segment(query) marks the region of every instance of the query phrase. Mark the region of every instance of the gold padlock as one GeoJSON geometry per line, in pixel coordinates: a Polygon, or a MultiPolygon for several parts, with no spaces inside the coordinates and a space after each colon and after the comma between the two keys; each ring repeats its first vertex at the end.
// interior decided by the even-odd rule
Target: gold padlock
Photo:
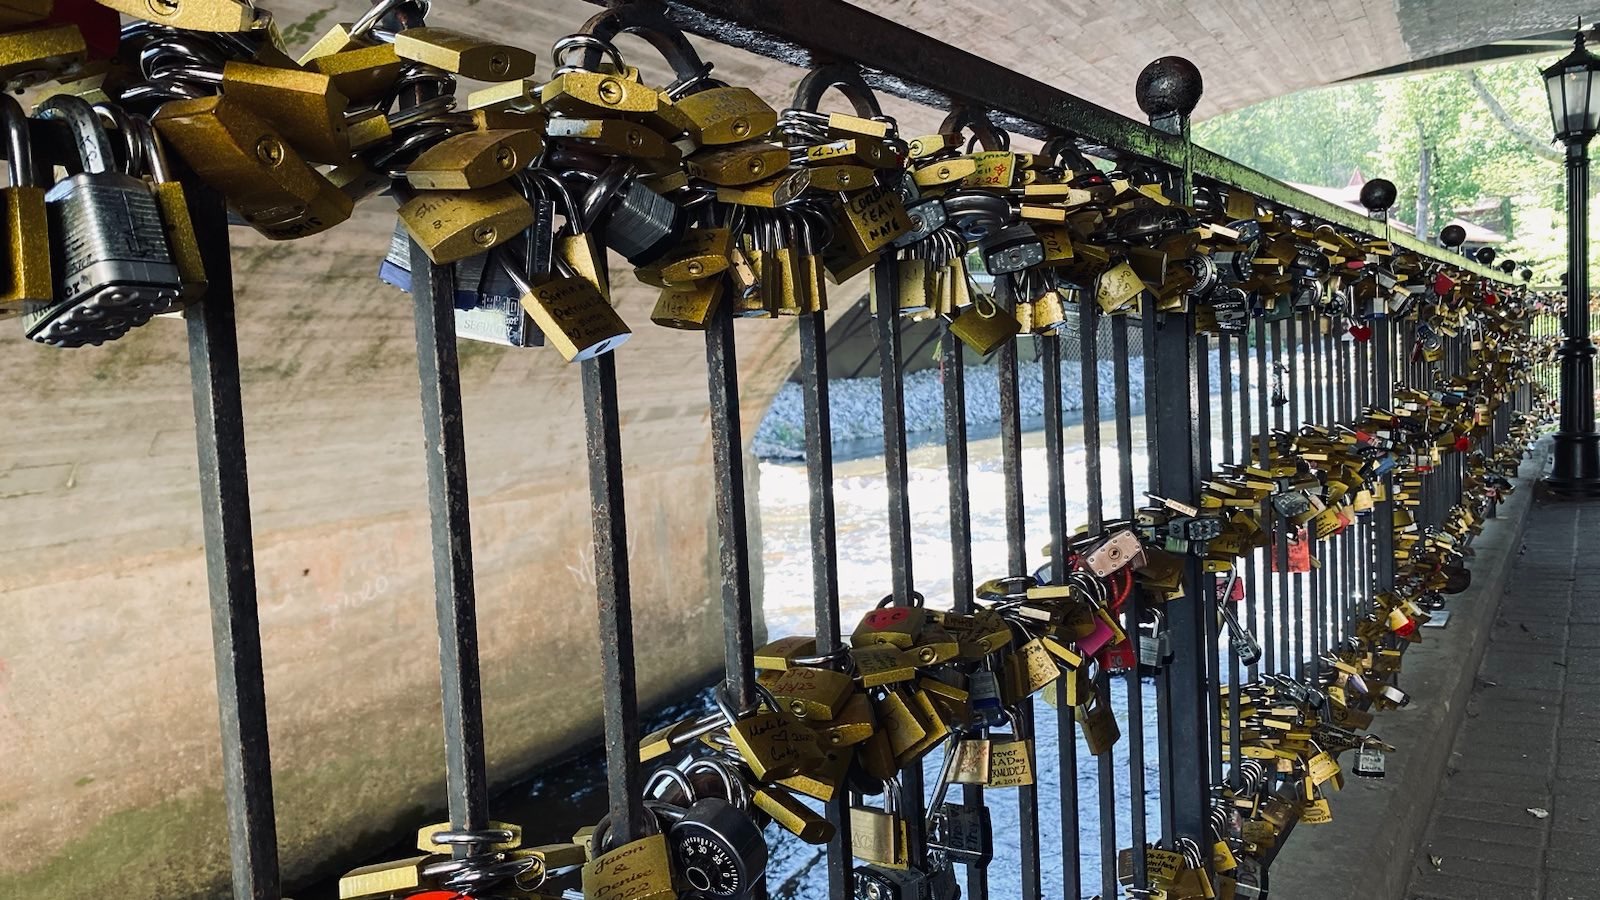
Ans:
{"type": "Polygon", "coordinates": [[[721,277],[711,277],[701,281],[670,285],[664,288],[651,313],[651,321],[658,325],[681,330],[702,331],[706,329],[720,304],[725,280],[721,277]]]}
{"type": "Polygon", "coordinates": [[[529,78],[535,73],[536,54],[511,45],[501,44],[439,27],[407,28],[397,33],[394,42],[394,50],[401,58],[430,65],[472,80],[499,82],[529,78]]]}
{"type": "Polygon", "coordinates": [[[491,130],[467,132],[446,138],[421,152],[406,169],[406,178],[413,187],[434,190],[470,190],[489,186],[513,177],[517,172],[531,164],[544,147],[538,132],[530,130],[491,130]]]}
{"type": "Polygon", "coordinates": [[[37,172],[32,159],[32,145],[29,120],[14,97],[0,95],[0,121],[4,124],[8,149],[9,187],[0,188],[0,200],[9,237],[6,247],[6,278],[0,281],[4,288],[0,295],[0,318],[7,318],[22,313],[26,303],[49,303],[55,298],[55,286],[52,276],[49,224],[45,199],[46,189],[36,184],[37,172]]]}
{"type": "Polygon", "coordinates": [[[96,0],[101,4],[128,16],[181,30],[215,32],[245,32],[256,28],[259,23],[257,12],[253,6],[233,0],[96,0]]]}
{"type": "Polygon", "coordinates": [[[152,121],[162,138],[169,142],[194,172],[227,199],[229,205],[251,226],[272,240],[291,239],[317,234],[347,220],[353,209],[353,200],[305,162],[270,125],[239,102],[224,95],[166,102],[152,121]]]}
{"type": "Polygon", "coordinates": [[[533,224],[534,218],[532,207],[519,191],[508,182],[501,182],[485,188],[462,191],[417,191],[403,202],[398,211],[399,217],[433,262],[442,265],[484,252],[514,237],[533,224]]]}
{"type": "Polygon", "coordinates": [[[673,104],[689,125],[686,133],[698,144],[712,146],[738,143],[758,138],[773,129],[777,122],[777,112],[752,90],[742,87],[715,87],[679,98],[673,104]]]}

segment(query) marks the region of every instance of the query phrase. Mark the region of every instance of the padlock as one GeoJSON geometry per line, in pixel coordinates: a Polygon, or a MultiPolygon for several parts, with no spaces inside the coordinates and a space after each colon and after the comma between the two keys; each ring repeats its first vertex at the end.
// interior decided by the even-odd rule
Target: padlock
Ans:
{"type": "Polygon", "coordinates": [[[648,266],[669,253],[682,239],[688,219],[681,207],[639,181],[628,163],[620,162],[609,167],[584,194],[580,205],[585,230],[595,229],[608,247],[621,254],[634,266],[648,266]]]}
{"type": "Polygon", "coordinates": [[[1360,745],[1352,771],[1358,776],[1366,778],[1384,778],[1386,774],[1386,761],[1384,751],[1380,742],[1373,738],[1366,738],[1360,745]]]}
{"type": "Polygon", "coordinates": [[[765,876],[768,849],[761,831],[747,814],[721,797],[705,797],[684,808],[652,801],[646,805],[660,819],[670,845],[675,871],[682,881],[697,897],[737,900],[748,897],[765,876]]]}
{"type": "Polygon", "coordinates": [[[181,183],[172,178],[163,145],[146,120],[132,119],[131,125],[139,136],[143,151],[143,160],[157,200],[169,247],[180,276],[180,305],[186,307],[201,300],[208,285],[208,279],[185,192],[181,183]]]}
{"type": "Polygon", "coordinates": [[[849,811],[850,844],[854,857],[892,870],[905,870],[909,863],[908,829],[900,810],[900,784],[892,778],[884,783],[884,809],[878,809],[861,805],[853,805],[849,811]]]}
{"type": "Polygon", "coordinates": [[[266,121],[239,102],[222,95],[166,102],[151,122],[196,174],[225,197],[230,207],[258,232],[275,241],[316,235],[349,219],[355,201],[307,163],[266,121]]]}
{"type": "Polygon", "coordinates": [[[853,873],[854,889],[853,900],[931,900],[930,887],[926,873],[910,868],[895,868],[874,864],[855,867],[853,873]]]}
{"type": "Polygon", "coordinates": [[[536,57],[532,52],[511,45],[501,44],[442,28],[420,27],[406,29],[396,33],[393,44],[395,53],[401,58],[431,66],[476,81],[504,82],[529,78],[535,73],[536,57]]]}
{"type": "Polygon", "coordinates": [[[64,119],[73,135],[84,170],[56,184],[45,194],[51,233],[58,239],[51,263],[58,286],[52,303],[25,304],[24,331],[30,339],[57,346],[80,346],[114,339],[157,314],[169,311],[179,300],[182,284],[168,244],[158,201],[150,186],[138,178],[112,171],[113,148],[92,107],[80,98],[60,94],[46,99],[40,107],[40,117],[64,119]]]}
{"type": "Polygon", "coordinates": [[[929,847],[943,852],[951,861],[969,865],[985,866],[992,860],[994,848],[992,825],[988,806],[981,804],[970,805],[953,803],[943,803],[930,812],[927,831],[929,847]]]}
{"type": "Polygon", "coordinates": [[[1172,652],[1170,634],[1165,626],[1165,615],[1160,609],[1150,609],[1153,619],[1149,622],[1141,622],[1139,627],[1138,644],[1138,663],[1141,667],[1155,669],[1165,665],[1172,660],[1172,652]]]}
{"type": "Polygon", "coordinates": [[[28,118],[15,98],[4,94],[0,99],[0,122],[5,126],[8,149],[9,187],[0,190],[0,198],[9,235],[6,258],[6,278],[0,283],[5,289],[0,295],[0,319],[22,314],[29,304],[49,304],[55,295],[55,285],[52,275],[50,231],[45,189],[38,186],[28,118]]]}
{"type": "Polygon", "coordinates": [[[999,229],[981,240],[979,245],[986,271],[993,275],[1014,273],[1039,264],[1044,261],[1044,246],[1031,226],[1023,222],[1018,222],[999,229]]]}
{"type": "Polygon", "coordinates": [[[577,276],[564,262],[558,260],[556,267],[559,276],[533,285],[509,255],[497,249],[493,255],[520,293],[519,302],[548,341],[569,362],[581,362],[615,350],[631,337],[631,330],[588,280],[577,276]]]}

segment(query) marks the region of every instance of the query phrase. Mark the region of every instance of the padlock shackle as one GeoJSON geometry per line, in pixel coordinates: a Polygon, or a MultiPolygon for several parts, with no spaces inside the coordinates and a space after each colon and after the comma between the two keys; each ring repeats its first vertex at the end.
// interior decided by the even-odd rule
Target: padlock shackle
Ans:
{"type": "Polygon", "coordinates": [[[4,93],[0,98],[0,120],[5,127],[9,165],[9,183],[11,187],[32,187],[38,185],[38,171],[35,167],[32,151],[31,134],[29,120],[17,99],[9,93],[4,93]]]}
{"type": "Polygon", "coordinates": [[[984,151],[1002,151],[1009,150],[1009,133],[995,126],[989,119],[986,113],[982,114],[965,105],[955,105],[949,112],[939,127],[940,134],[960,134],[964,131],[971,133],[967,149],[970,153],[973,139],[984,151]]]}
{"type": "MultiPolygon", "coordinates": [[[[681,30],[671,22],[660,5],[652,2],[631,2],[624,5],[603,10],[584,23],[582,32],[611,45],[619,34],[627,33],[641,37],[653,47],[672,68],[679,83],[705,79],[710,69],[681,30]]],[[[591,45],[585,49],[582,62],[583,68],[594,71],[600,63],[603,50],[591,45]]]]}
{"type": "Polygon", "coordinates": [[[875,94],[862,76],[860,67],[852,64],[831,63],[813,69],[798,83],[791,107],[808,112],[819,112],[820,99],[830,88],[838,90],[851,104],[856,114],[865,118],[874,119],[883,117],[881,106],[875,94]]]}
{"type": "Polygon", "coordinates": [[[101,126],[98,116],[90,103],[80,97],[57,93],[45,99],[36,110],[40,119],[59,119],[66,123],[72,136],[82,171],[93,174],[114,172],[115,157],[109,137],[101,126]]]}

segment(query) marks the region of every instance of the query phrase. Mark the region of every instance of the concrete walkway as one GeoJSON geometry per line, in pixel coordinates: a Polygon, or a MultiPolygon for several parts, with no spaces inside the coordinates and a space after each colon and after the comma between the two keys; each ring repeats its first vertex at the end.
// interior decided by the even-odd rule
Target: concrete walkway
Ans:
{"type": "Polygon", "coordinates": [[[1473,691],[1422,846],[1415,860],[1407,897],[1434,900],[1590,900],[1600,893],[1600,747],[1600,503],[1539,503],[1534,508],[1473,691]]]}

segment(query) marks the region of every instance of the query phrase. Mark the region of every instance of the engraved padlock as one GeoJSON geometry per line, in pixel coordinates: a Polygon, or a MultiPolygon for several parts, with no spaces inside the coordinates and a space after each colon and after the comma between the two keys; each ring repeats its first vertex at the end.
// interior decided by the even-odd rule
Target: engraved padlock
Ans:
{"type": "Polygon", "coordinates": [[[940,851],[947,855],[950,861],[970,865],[986,865],[992,861],[994,849],[992,824],[988,807],[981,804],[942,803],[930,813],[927,832],[929,847],[940,851]]]}
{"type": "Polygon", "coordinates": [[[180,275],[172,257],[156,197],[149,184],[138,178],[114,171],[112,144],[89,103],[73,95],[55,95],[42,102],[39,117],[65,120],[73,135],[83,170],[57,183],[45,195],[51,231],[57,238],[52,245],[52,263],[57,291],[52,303],[27,303],[23,318],[25,333],[33,340],[56,346],[80,346],[112,340],[177,304],[181,289],[180,275]]]}

